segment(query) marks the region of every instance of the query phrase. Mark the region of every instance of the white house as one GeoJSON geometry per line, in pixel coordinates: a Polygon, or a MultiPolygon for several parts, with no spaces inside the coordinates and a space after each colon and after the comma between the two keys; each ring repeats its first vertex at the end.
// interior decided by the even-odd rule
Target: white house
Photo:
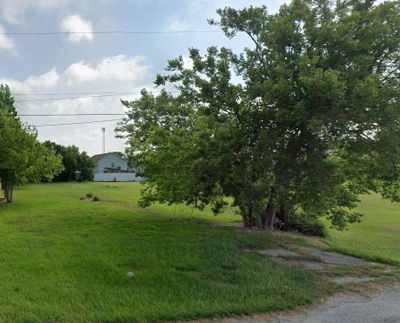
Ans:
{"type": "Polygon", "coordinates": [[[136,175],[136,173],[133,169],[129,169],[128,164],[128,160],[124,157],[122,153],[118,152],[112,152],[108,153],[98,154],[91,157],[96,162],[94,181],[101,182],[122,182],[137,181],[141,181],[142,179],[136,175]]]}

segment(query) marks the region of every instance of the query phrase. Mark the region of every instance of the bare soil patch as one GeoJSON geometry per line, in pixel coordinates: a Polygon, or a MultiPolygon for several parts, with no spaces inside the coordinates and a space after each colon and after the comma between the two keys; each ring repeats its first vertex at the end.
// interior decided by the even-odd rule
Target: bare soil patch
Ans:
{"type": "Polygon", "coordinates": [[[387,232],[396,233],[400,233],[400,226],[390,226],[392,227],[388,227],[384,228],[384,231],[387,232]]]}

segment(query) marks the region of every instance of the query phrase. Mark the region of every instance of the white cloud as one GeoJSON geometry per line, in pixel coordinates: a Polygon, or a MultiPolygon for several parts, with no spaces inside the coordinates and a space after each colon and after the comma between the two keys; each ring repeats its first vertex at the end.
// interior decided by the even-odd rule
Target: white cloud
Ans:
{"type": "Polygon", "coordinates": [[[188,21],[179,19],[177,18],[171,18],[166,28],[167,33],[168,32],[185,31],[190,29],[190,25],[188,21]]]}
{"type": "MultiPolygon", "coordinates": [[[[63,97],[72,99],[61,100],[37,101],[37,100],[58,98],[55,96],[26,96],[16,95],[16,108],[19,113],[42,114],[71,113],[123,113],[124,107],[120,102],[120,98],[131,100],[139,96],[139,91],[143,88],[152,89],[152,85],[148,83],[152,79],[148,72],[150,67],[146,63],[145,58],[141,56],[130,57],[125,55],[118,55],[107,57],[97,62],[83,61],[76,62],[68,66],[62,71],[53,68],[41,74],[29,76],[23,80],[7,79],[0,79],[0,84],[5,83],[9,85],[13,93],[55,93],[78,92],[99,93],[90,97],[76,98],[83,95],[76,94],[70,95],[64,95],[63,97]],[[110,92],[133,92],[132,94],[122,95],[102,96],[101,92],[110,92]],[[32,102],[20,102],[28,100],[32,102]]],[[[101,152],[101,144],[100,127],[106,127],[107,150],[116,150],[123,151],[124,140],[115,138],[114,131],[118,121],[55,127],[38,127],[40,141],[51,140],[64,145],[76,145],[92,155],[101,152]]],[[[34,125],[81,122],[119,118],[119,116],[88,116],[84,117],[22,117],[22,120],[34,125]]]]}
{"type": "Polygon", "coordinates": [[[0,25],[0,52],[3,51],[8,51],[12,53],[15,53],[15,46],[14,42],[11,38],[4,34],[1,34],[5,32],[5,29],[0,25]]]}
{"type": "MultiPolygon", "coordinates": [[[[115,138],[114,128],[116,128],[118,121],[106,121],[123,118],[120,116],[88,116],[86,117],[64,117],[22,118],[33,125],[38,125],[60,123],[89,122],[98,121],[103,121],[97,123],[81,124],[65,126],[47,127],[39,127],[39,140],[43,141],[48,140],[54,141],[63,145],[76,145],[82,150],[86,151],[91,155],[101,152],[102,147],[101,142],[101,133],[100,128],[106,127],[106,151],[124,151],[124,140],[115,138]]],[[[30,111],[34,110],[46,113],[124,113],[124,108],[120,102],[120,98],[116,95],[115,97],[91,98],[72,100],[49,102],[43,105],[33,104],[30,107],[30,111]]],[[[132,99],[133,95],[128,97],[132,99]]]]}
{"type": "Polygon", "coordinates": [[[107,57],[96,64],[88,62],[82,61],[77,62],[70,65],[60,74],[54,67],[43,74],[30,76],[23,81],[19,81],[12,79],[0,79],[0,84],[5,83],[9,84],[13,92],[25,92],[29,93],[40,92],[47,90],[51,90],[59,87],[78,88],[82,85],[90,86],[96,88],[102,88],[107,87],[111,84],[117,84],[125,82],[128,84],[139,82],[146,76],[150,66],[145,64],[145,60],[143,56],[128,57],[125,55],[115,55],[117,56],[107,57]]]}
{"type": "Polygon", "coordinates": [[[60,27],[61,31],[70,33],[72,34],[68,34],[67,39],[69,42],[74,43],[82,41],[89,41],[89,42],[93,41],[94,36],[91,22],[87,20],[82,19],[79,15],[69,15],[61,22],[60,27]]]}
{"type": "MultiPolygon", "coordinates": [[[[32,125],[42,125],[58,123],[65,123],[103,121],[97,123],[81,124],[65,126],[47,127],[39,127],[39,140],[43,141],[50,140],[63,145],[76,145],[82,150],[86,151],[91,155],[101,152],[101,135],[100,128],[106,127],[106,151],[124,151],[125,140],[116,138],[115,137],[114,129],[116,128],[118,121],[106,121],[108,120],[121,119],[123,116],[96,116],[74,117],[39,117],[23,117],[23,120],[32,125]]],[[[48,113],[52,114],[63,113],[124,113],[124,107],[120,102],[120,96],[114,96],[110,97],[93,97],[70,100],[62,100],[46,102],[33,103],[25,104],[22,109],[20,104],[16,103],[19,113],[48,113]]],[[[140,94],[131,94],[122,96],[125,99],[131,100],[137,98],[140,94]]],[[[139,87],[135,87],[130,91],[138,91],[139,87]]],[[[140,88],[146,87],[144,83],[140,88]]],[[[123,90],[128,90],[126,86],[123,90]]]]}
{"type": "Polygon", "coordinates": [[[53,68],[49,70],[49,71],[38,76],[31,76],[27,78],[24,82],[29,88],[51,88],[55,86],[59,83],[60,79],[60,75],[57,72],[55,68],[53,68]]]}
{"type": "Polygon", "coordinates": [[[193,67],[193,61],[190,57],[184,56],[182,57],[183,61],[183,67],[186,69],[192,69],[193,67]]]}
{"type": "Polygon", "coordinates": [[[109,57],[104,59],[96,65],[91,64],[84,61],[80,61],[71,65],[66,69],[64,77],[67,84],[78,84],[96,81],[107,81],[111,80],[124,81],[131,81],[137,79],[139,79],[146,74],[149,66],[143,65],[144,57],[140,56],[129,58],[124,55],[116,55],[118,56],[109,57]]]}

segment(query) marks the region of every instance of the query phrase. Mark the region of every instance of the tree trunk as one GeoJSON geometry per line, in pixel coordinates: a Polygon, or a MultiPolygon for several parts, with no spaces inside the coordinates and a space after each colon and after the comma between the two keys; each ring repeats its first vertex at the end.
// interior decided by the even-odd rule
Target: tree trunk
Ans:
{"type": "Polygon", "coordinates": [[[274,226],[276,211],[274,208],[272,208],[270,226],[270,230],[273,231],[274,231],[274,226]]]}
{"type": "Polygon", "coordinates": [[[258,215],[254,218],[254,226],[258,228],[260,230],[262,230],[262,222],[261,217],[262,216],[258,215]]]}
{"type": "Polygon", "coordinates": [[[7,202],[8,203],[12,203],[13,199],[13,185],[10,183],[6,183],[5,186],[5,195],[7,202]]]}
{"type": "Polygon", "coordinates": [[[281,205],[280,209],[279,207],[279,211],[276,215],[276,218],[277,216],[279,222],[279,226],[281,230],[285,230],[287,228],[288,224],[288,214],[286,209],[284,205],[281,205]]]}
{"type": "Polygon", "coordinates": [[[266,221],[266,225],[269,229],[273,231],[274,230],[274,226],[276,211],[274,207],[270,204],[269,203],[266,209],[266,216],[267,220],[266,221]]]}
{"type": "Polygon", "coordinates": [[[244,214],[246,215],[243,215],[243,226],[246,228],[251,228],[251,219],[248,214],[244,214]]]}
{"type": "Polygon", "coordinates": [[[261,226],[261,227],[263,230],[267,229],[267,209],[266,207],[265,211],[260,214],[261,226]]]}

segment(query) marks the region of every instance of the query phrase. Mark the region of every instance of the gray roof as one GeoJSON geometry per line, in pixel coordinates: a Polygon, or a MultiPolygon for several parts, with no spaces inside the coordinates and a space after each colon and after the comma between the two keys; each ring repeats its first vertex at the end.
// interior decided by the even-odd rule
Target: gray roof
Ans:
{"type": "Polygon", "coordinates": [[[126,159],[121,152],[111,152],[107,153],[97,154],[91,157],[94,161],[98,162],[100,160],[104,157],[108,155],[115,155],[115,154],[120,156],[121,158],[126,159]]]}

